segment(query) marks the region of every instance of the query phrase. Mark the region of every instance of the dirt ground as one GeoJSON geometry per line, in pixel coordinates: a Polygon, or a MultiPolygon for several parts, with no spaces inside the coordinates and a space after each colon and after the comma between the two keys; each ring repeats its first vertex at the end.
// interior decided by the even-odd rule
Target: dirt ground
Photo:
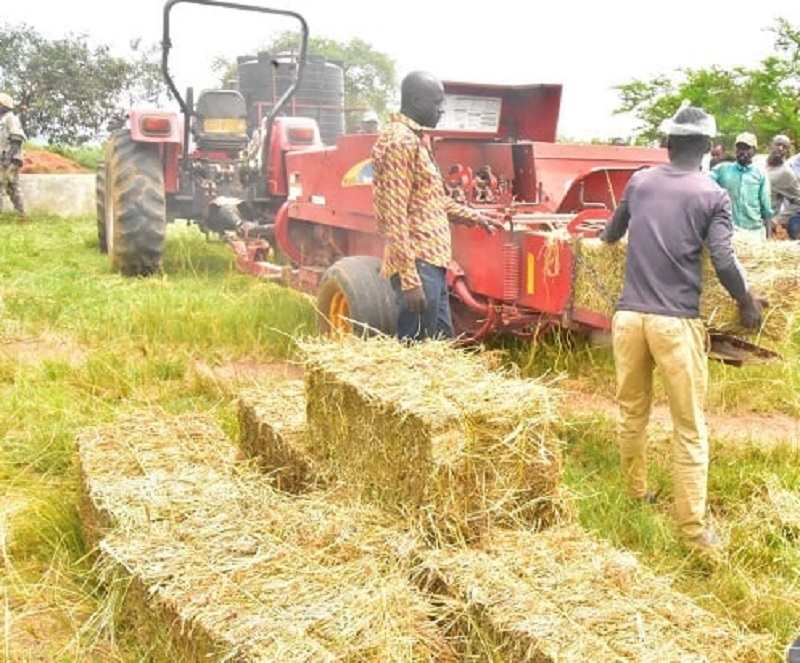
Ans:
{"type": "Polygon", "coordinates": [[[60,155],[44,150],[31,149],[26,148],[24,153],[23,166],[20,171],[23,174],[72,174],[89,173],[90,171],[82,167],[73,161],[60,155]]]}
{"type": "MultiPolygon", "coordinates": [[[[733,441],[770,443],[775,441],[800,440],[800,418],[778,413],[737,412],[721,414],[709,413],[706,418],[711,436],[733,441]]],[[[288,380],[303,380],[303,369],[301,365],[284,362],[266,362],[255,360],[241,360],[236,362],[213,367],[203,363],[196,363],[195,368],[199,374],[216,382],[229,394],[235,393],[237,388],[249,384],[288,380]]],[[[576,414],[598,413],[611,418],[615,415],[616,406],[613,400],[597,394],[583,391],[578,388],[561,387],[565,394],[563,405],[567,411],[576,414]]],[[[651,428],[668,433],[672,428],[667,404],[659,404],[654,406],[651,418],[651,428]]]]}
{"type": "MultiPolygon", "coordinates": [[[[770,413],[738,412],[721,414],[707,413],[706,417],[710,435],[714,438],[723,438],[727,440],[768,444],[775,441],[800,440],[800,418],[780,413],[770,413]]],[[[616,411],[616,406],[613,400],[591,393],[569,390],[564,403],[570,412],[597,412],[613,417],[616,411]]],[[[654,405],[651,417],[651,427],[668,433],[672,429],[668,406],[664,404],[654,405]]]]}
{"type": "MultiPolygon", "coordinates": [[[[707,418],[711,436],[725,439],[768,443],[775,440],[800,440],[800,418],[780,413],[768,413],[738,412],[721,414],[709,413],[707,418]]],[[[260,383],[303,379],[303,366],[295,363],[263,360],[251,358],[214,366],[201,361],[195,363],[195,370],[202,378],[212,381],[227,395],[234,395],[238,388],[260,383]]],[[[0,359],[16,359],[21,362],[32,363],[39,361],[61,359],[72,364],[81,362],[86,352],[83,348],[62,338],[52,336],[37,338],[8,338],[0,340],[0,359]]],[[[562,388],[566,395],[564,406],[571,412],[577,414],[595,413],[613,417],[617,407],[613,400],[597,394],[567,386],[562,388]]],[[[671,429],[669,410],[665,403],[654,406],[650,426],[667,431],[671,429]]]]}

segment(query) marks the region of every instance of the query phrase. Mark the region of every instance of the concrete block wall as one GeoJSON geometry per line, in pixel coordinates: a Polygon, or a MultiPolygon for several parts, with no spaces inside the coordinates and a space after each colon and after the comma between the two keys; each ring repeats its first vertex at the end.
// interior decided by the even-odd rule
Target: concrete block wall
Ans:
{"type": "MultiPolygon", "coordinates": [[[[96,215],[95,191],[95,174],[20,174],[20,184],[26,207],[28,213],[41,212],[66,217],[83,217],[96,215]]],[[[3,202],[3,209],[8,210],[14,209],[7,197],[3,202]]]]}

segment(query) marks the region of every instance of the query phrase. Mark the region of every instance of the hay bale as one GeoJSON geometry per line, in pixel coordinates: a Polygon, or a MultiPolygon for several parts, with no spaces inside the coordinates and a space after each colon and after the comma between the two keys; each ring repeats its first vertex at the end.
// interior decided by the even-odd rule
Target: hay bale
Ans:
{"type": "Polygon", "coordinates": [[[627,242],[623,240],[614,244],[608,244],[596,238],[575,238],[573,242],[573,251],[575,262],[573,281],[573,307],[605,315],[610,319],[613,315],[615,306],[621,292],[624,278],[627,242]]]}
{"type": "MultiPolygon", "coordinates": [[[[796,293],[800,284],[800,242],[755,242],[746,237],[734,236],[734,247],[738,259],[745,271],[750,289],[769,300],[769,308],[765,310],[762,326],[757,332],[743,329],[739,324],[737,305],[718,280],[707,251],[703,258],[703,290],[700,303],[701,317],[710,329],[735,334],[757,334],[768,339],[781,340],[788,338],[794,328],[799,307],[796,293]]],[[[596,238],[574,239],[573,245],[576,261],[573,294],[573,306],[612,317],[613,307],[621,292],[624,276],[626,245],[624,240],[610,246],[596,238]]]]}
{"type": "Polygon", "coordinates": [[[261,469],[270,475],[278,489],[290,492],[299,492],[322,482],[321,469],[307,449],[306,436],[306,412],[305,385],[303,381],[288,381],[259,388],[252,388],[240,391],[238,401],[239,445],[247,456],[257,459],[261,469]]]}
{"type": "Polygon", "coordinates": [[[433,536],[450,541],[477,538],[496,523],[541,528],[560,521],[569,510],[561,485],[562,465],[562,442],[555,436],[554,392],[534,381],[515,379],[486,369],[484,362],[447,342],[427,342],[406,346],[390,338],[332,340],[321,338],[304,342],[309,446],[314,454],[323,459],[337,478],[358,488],[364,497],[418,523],[433,536]]]}
{"type": "MultiPolygon", "coordinates": [[[[780,341],[788,339],[794,329],[799,307],[797,293],[800,288],[800,242],[757,242],[737,237],[735,243],[736,255],[745,270],[750,289],[769,300],[769,307],[763,311],[763,322],[758,334],[765,338],[780,341]]],[[[708,326],[720,331],[738,334],[750,333],[740,327],[738,317],[738,308],[716,278],[710,259],[706,253],[704,257],[704,287],[701,299],[701,314],[708,326]]]]}
{"type": "MultiPolygon", "coordinates": [[[[145,412],[109,425],[83,430],[77,438],[85,494],[95,511],[104,515],[98,566],[110,578],[133,578],[138,590],[128,592],[130,610],[149,608],[147,627],[169,633],[180,660],[299,661],[376,660],[455,660],[455,656],[437,625],[438,613],[397,562],[396,541],[399,535],[380,510],[342,503],[329,494],[309,493],[299,498],[270,488],[257,468],[235,461],[237,450],[218,428],[195,417],[159,418],[145,412]]],[[[145,629],[137,634],[148,640],[152,634],[145,629]]]]}
{"type": "Polygon", "coordinates": [[[699,607],[692,599],[672,589],[667,581],[641,566],[632,554],[617,550],[577,526],[556,527],[540,533],[517,531],[498,532],[480,548],[441,549],[425,552],[418,572],[423,587],[442,596],[442,603],[450,602],[456,630],[461,631],[463,645],[483,660],[540,661],[757,661],[775,644],[767,637],[743,633],[737,626],[699,607]]]}

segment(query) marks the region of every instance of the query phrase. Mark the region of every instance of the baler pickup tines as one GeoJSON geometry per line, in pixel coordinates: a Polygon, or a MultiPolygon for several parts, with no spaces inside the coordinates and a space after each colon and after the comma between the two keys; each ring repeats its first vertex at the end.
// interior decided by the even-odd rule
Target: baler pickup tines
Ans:
{"type": "Polygon", "coordinates": [[[710,331],[710,346],[708,354],[709,358],[731,365],[739,367],[746,364],[763,364],[781,360],[781,355],[775,352],[726,333],[710,331]]]}

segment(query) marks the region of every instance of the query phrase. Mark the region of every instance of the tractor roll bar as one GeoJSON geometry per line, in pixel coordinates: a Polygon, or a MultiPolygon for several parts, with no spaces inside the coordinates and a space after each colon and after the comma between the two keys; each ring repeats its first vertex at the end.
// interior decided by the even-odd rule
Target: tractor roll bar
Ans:
{"type": "Polygon", "coordinates": [[[163,17],[162,56],[162,72],[170,90],[177,100],[185,118],[185,131],[188,130],[189,117],[193,109],[189,107],[177,88],[169,71],[168,63],[169,51],[172,46],[170,35],[170,12],[174,6],[182,2],[276,15],[295,19],[300,23],[301,31],[300,51],[297,57],[297,66],[295,80],[286,90],[274,105],[266,118],[267,122],[268,132],[273,120],[296,90],[300,84],[306,61],[306,56],[309,32],[307,24],[304,18],[296,12],[218,0],[168,0],[164,6],[163,17]]]}

